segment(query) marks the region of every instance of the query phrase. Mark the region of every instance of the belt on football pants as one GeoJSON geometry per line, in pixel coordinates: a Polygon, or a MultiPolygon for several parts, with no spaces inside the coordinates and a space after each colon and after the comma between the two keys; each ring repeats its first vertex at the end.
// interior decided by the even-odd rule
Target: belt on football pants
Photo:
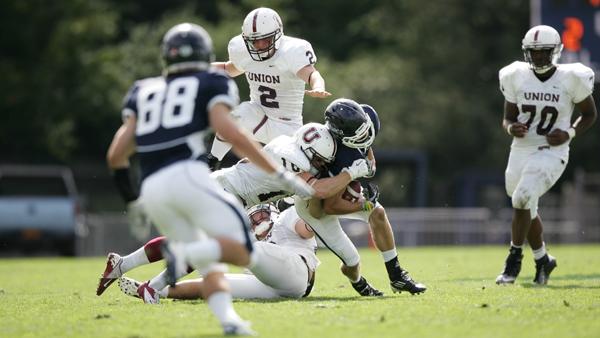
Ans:
{"type": "Polygon", "coordinates": [[[308,296],[311,292],[313,288],[315,279],[316,271],[310,269],[307,262],[306,258],[301,255],[299,255],[302,260],[305,264],[307,268],[308,274],[307,288],[305,292],[302,297],[303,298],[308,296]]]}

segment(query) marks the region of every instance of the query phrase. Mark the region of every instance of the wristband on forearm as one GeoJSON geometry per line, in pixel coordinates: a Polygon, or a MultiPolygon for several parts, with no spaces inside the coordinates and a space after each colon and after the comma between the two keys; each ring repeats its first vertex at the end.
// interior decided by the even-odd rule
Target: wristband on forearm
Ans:
{"type": "Polygon", "coordinates": [[[127,204],[128,203],[135,200],[139,197],[139,193],[135,190],[132,184],[129,174],[129,168],[118,168],[113,171],[113,178],[117,188],[121,196],[127,204]]]}
{"type": "Polygon", "coordinates": [[[567,130],[568,136],[569,134],[569,139],[573,139],[576,135],[576,129],[572,127],[571,127],[567,130]]]}
{"type": "Polygon", "coordinates": [[[370,201],[366,200],[367,201],[364,201],[362,206],[362,210],[365,211],[369,212],[373,210],[375,206],[375,204],[370,201]]]}

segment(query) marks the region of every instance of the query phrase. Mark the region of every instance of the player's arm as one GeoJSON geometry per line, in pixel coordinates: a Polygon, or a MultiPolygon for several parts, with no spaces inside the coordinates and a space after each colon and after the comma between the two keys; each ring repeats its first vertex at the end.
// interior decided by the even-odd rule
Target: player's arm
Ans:
{"type": "Polygon", "coordinates": [[[345,190],[342,190],[335,194],[335,195],[323,200],[322,206],[323,212],[329,215],[340,215],[352,213],[365,210],[365,203],[369,203],[365,199],[361,197],[360,199],[354,202],[341,198],[345,190]]]}
{"type": "Polygon", "coordinates": [[[294,229],[298,236],[302,238],[303,239],[309,239],[314,237],[314,233],[312,230],[302,219],[298,218],[298,219],[294,225],[294,229]]]}
{"type": "Polygon", "coordinates": [[[136,145],[135,140],[136,117],[133,115],[127,118],[121,127],[117,130],[109,147],[106,157],[108,165],[113,171],[113,177],[120,194],[126,202],[130,202],[136,200],[138,195],[131,182],[129,174],[129,157],[134,154],[136,145]]]}
{"type": "Polygon", "coordinates": [[[555,129],[546,135],[547,140],[550,145],[555,146],[562,144],[568,141],[569,139],[582,134],[594,123],[597,117],[597,109],[592,95],[590,95],[574,106],[580,111],[580,115],[569,129],[566,131],[559,129],[555,129]]]}
{"type": "Polygon", "coordinates": [[[233,78],[238,76],[244,73],[244,72],[238,69],[231,61],[226,61],[228,62],[212,62],[211,65],[212,67],[220,69],[225,71],[228,75],[229,76],[233,78]]]}
{"type": "Polygon", "coordinates": [[[297,73],[296,72],[297,77],[303,80],[309,85],[311,89],[304,92],[311,97],[322,98],[328,97],[332,95],[325,88],[325,81],[318,70],[311,64],[310,64],[300,69],[297,73]]]}
{"type": "Polygon", "coordinates": [[[332,177],[317,179],[309,173],[304,172],[297,175],[306,181],[306,182],[312,186],[315,191],[314,198],[324,199],[329,197],[344,189],[352,180],[351,175],[347,172],[342,172],[336,176],[332,177]]]}
{"type": "Polygon", "coordinates": [[[517,118],[519,113],[519,110],[517,104],[504,100],[504,112],[503,127],[509,135],[520,138],[525,136],[529,128],[524,124],[520,123],[517,118]]]}

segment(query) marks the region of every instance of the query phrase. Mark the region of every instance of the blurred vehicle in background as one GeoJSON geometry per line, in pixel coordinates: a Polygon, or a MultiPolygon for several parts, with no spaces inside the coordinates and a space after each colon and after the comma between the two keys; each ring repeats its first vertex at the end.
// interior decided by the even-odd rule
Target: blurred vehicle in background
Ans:
{"type": "Polygon", "coordinates": [[[0,250],[16,250],[26,253],[51,250],[66,256],[74,256],[76,252],[77,238],[85,233],[84,218],[80,208],[80,200],[76,187],[72,172],[68,167],[60,166],[14,165],[0,165],[0,250]]]}

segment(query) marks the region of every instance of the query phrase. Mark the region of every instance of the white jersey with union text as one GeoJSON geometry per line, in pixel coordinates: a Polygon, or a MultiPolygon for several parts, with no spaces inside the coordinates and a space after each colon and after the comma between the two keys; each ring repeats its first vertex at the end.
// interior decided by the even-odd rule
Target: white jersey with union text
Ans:
{"type": "MultiPolygon", "coordinates": [[[[215,178],[223,187],[224,189],[238,197],[246,208],[259,204],[275,201],[284,197],[292,196],[294,192],[287,190],[280,180],[274,178],[271,174],[267,173],[252,163],[246,160],[242,160],[232,167],[219,170],[212,173],[211,177],[215,178]]],[[[275,161],[282,164],[286,169],[295,173],[307,172],[311,172],[311,166],[307,157],[296,143],[292,137],[282,135],[269,142],[264,148],[265,152],[271,156],[275,161]]]]}
{"type": "Polygon", "coordinates": [[[251,58],[241,34],[230,40],[228,47],[229,59],[239,71],[244,71],[249,85],[251,102],[259,103],[268,117],[274,119],[302,122],[302,111],[305,86],[305,82],[296,75],[299,70],[308,65],[315,64],[317,59],[311,44],[307,41],[283,35],[280,47],[272,57],[264,61],[256,61],[251,58]]]}
{"type": "MultiPolygon", "coordinates": [[[[566,64],[559,64],[554,74],[548,79],[542,82],[535,75],[528,63],[517,61],[503,68],[499,72],[500,88],[506,100],[517,105],[519,109],[518,121],[527,125],[529,129],[524,138],[513,138],[512,148],[523,148],[548,146],[545,135],[555,129],[567,130],[571,125],[571,120],[574,106],[590,95],[593,91],[594,75],[592,70],[580,63],[566,64]]],[[[568,153],[569,141],[560,146],[568,153]]]]}

